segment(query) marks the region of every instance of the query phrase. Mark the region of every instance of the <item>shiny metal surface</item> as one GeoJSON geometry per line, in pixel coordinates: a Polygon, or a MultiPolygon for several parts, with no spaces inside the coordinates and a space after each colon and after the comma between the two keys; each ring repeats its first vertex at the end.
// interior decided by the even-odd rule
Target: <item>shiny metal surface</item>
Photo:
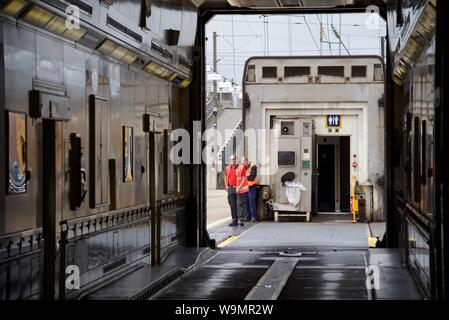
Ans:
{"type": "MultiPolygon", "coordinates": [[[[26,114],[27,151],[26,169],[31,173],[26,193],[5,196],[4,226],[0,235],[41,227],[42,216],[47,213],[41,211],[43,191],[41,185],[43,178],[39,150],[43,140],[40,136],[41,119],[32,119],[28,114],[28,92],[33,89],[41,91],[49,96],[58,95],[68,100],[68,119],[56,123],[56,204],[57,239],[65,238],[67,242],[58,243],[55,254],[59,258],[54,264],[67,265],[72,263],[79,266],[81,271],[81,285],[84,286],[121,267],[140,261],[149,261],[151,232],[150,224],[148,176],[153,174],[158,178],[157,199],[168,199],[178,194],[172,185],[170,194],[163,194],[161,153],[164,149],[163,141],[158,137],[156,172],[150,172],[148,165],[148,138],[142,130],[142,115],[147,112],[151,113],[160,130],[174,128],[180,124],[171,122],[170,107],[174,85],[125,65],[109,57],[101,56],[82,46],[74,46],[73,42],[30,25],[25,26],[13,24],[7,19],[1,18],[4,65],[5,109],[26,114]],[[70,210],[70,133],[79,133],[82,148],[81,167],[86,173],[86,181],[90,181],[89,160],[93,156],[89,149],[89,109],[88,98],[92,94],[102,98],[101,112],[97,114],[99,127],[97,133],[106,138],[99,141],[97,158],[101,160],[95,189],[88,188],[86,197],[78,210],[70,210]],[[131,166],[133,174],[132,179],[123,179],[123,126],[132,130],[129,143],[133,145],[131,166]],[[100,205],[90,209],[88,198],[93,191],[100,205]],[[109,172],[110,159],[115,160],[115,172],[109,172]],[[113,212],[109,208],[112,198],[116,199],[113,212]],[[116,184],[111,184],[111,174],[116,184]]],[[[142,31],[137,25],[140,5],[132,1],[116,1],[109,9],[94,1],[86,1],[93,9],[91,16],[82,11],[81,18],[126,42],[152,54],[148,45],[153,37],[164,43],[164,29],[157,32],[142,31]],[[106,25],[106,15],[110,15],[133,31],[143,36],[144,41],[140,44],[133,43],[129,37],[106,25]]],[[[189,1],[179,7],[169,3],[160,6],[165,28],[179,28],[184,25],[179,42],[187,47],[193,43],[196,29],[196,13],[189,1]],[[191,17],[183,20],[184,15],[191,17]]],[[[161,224],[164,248],[172,248],[183,242],[183,226],[184,204],[178,204],[175,210],[164,214],[161,224]]],[[[24,298],[39,291],[28,289],[17,295],[11,294],[8,298],[24,298]]],[[[41,272],[38,260],[34,260],[33,272],[41,272]]],[[[19,276],[11,279],[11,288],[21,281],[19,276]]],[[[187,56],[188,49],[180,48],[179,54],[187,56]]],[[[12,266],[9,262],[1,267],[3,271],[12,266]]],[[[62,284],[63,273],[56,275],[62,284]]],[[[170,64],[177,64],[177,54],[174,59],[170,64]]],[[[19,275],[29,271],[17,270],[19,275]]],[[[47,4],[41,4],[46,8],[52,8],[47,4]]],[[[169,175],[175,174],[170,167],[169,175]]]]}
{"type": "MultiPolygon", "coordinates": [[[[236,299],[243,300],[251,291],[260,279],[279,258],[276,248],[265,251],[259,247],[257,251],[235,250],[222,250],[212,259],[198,268],[183,276],[183,278],[154,296],[154,299],[236,299]]],[[[367,251],[361,250],[333,250],[321,249],[315,255],[296,258],[291,258],[297,263],[292,273],[285,283],[281,284],[279,299],[369,299],[365,283],[366,276],[364,257],[367,251]]],[[[301,252],[301,248],[296,248],[297,252],[301,252]]],[[[302,249],[309,252],[310,248],[302,249]]],[[[280,247],[277,251],[283,251],[280,247]]]]}

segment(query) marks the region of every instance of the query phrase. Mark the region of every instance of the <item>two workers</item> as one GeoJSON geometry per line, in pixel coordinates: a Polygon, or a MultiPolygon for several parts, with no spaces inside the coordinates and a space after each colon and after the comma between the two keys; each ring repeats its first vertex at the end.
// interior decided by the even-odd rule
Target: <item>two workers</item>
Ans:
{"type": "Polygon", "coordinates": [[[230,157],[230,163],[226,168],[224,179],[225,188],[228,194],[228,201],[231,209],[232,221],[230,226],[244,226],[244,220],[255,222],[256,220],[256,198],[257,192],[256,188],[257,180],[257,167],[254,163],[250,163],[245,156],[241,156],[241,164],[237,163],[236,157],[233,153],[230,157]]]}

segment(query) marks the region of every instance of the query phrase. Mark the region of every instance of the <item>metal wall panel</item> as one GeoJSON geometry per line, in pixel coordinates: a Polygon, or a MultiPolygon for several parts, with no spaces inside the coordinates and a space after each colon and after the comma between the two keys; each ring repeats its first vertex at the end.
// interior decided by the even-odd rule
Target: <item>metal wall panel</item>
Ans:
{"type": "MultiPolygon", "coordinates": [[[[17,28],[7,23],[3,23],[4,48],[5,70],[5,109],[19,112],[28,113],[28,91],[32,89],[32,80],[35,75],[36,65],[36,50],[35,46],[36,42],[35,34],[29,31],[17,28]]],[[[26,229],[38,227],[39,180],[37,179],[39,174],[38,150],[37,137],[37,129],[29,117],[27,117],[27,168],[30,172],[32,177],[29,183],[27,192],[23,194],[5,195],[5,233],[10,233],[20,231],[26,229]]]]}

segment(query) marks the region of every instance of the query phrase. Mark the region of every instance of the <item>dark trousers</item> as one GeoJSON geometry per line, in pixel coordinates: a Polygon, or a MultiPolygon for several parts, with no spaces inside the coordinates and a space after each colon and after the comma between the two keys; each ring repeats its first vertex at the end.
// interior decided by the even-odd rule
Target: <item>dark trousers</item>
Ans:
{"type": "Polygon", "coordinates": [[[231,214],[233,222],[237,222],[238,218],[237,213],[237,195],[235,191],[235,187],[228,187],[228,202],[230,206],[231,210],[231,214]]]}
{"type": "Polygon", "coordinates": [[[247,205],[246,215],[247,219],[256,219],[257,209],[256,197],[257,195],[257,190],[256,186],[253,186],[249,187],[249,192],[246,193],[247,197],[247,198],[246,207],[247,205]]]}
{"type": "Polygon", "coordinates": [[[246,215],[246,211],[247,193],[242,193],[244,194],[237,194],[237,212],[238,218],[242,223],[245,219],[246,215]]]}

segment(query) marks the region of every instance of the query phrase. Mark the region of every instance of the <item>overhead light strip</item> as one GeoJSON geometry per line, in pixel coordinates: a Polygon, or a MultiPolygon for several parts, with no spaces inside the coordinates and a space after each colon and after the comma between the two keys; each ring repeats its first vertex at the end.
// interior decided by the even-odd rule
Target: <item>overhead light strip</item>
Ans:
{"type": "Polygon", "coordinates": [[[16,15],[22,10],[27,3],[27,1],[25,0],[10,0],[1,6],[1,11],[9,15],[15,16],[16,15]]]}
{"type": "MultiPolygon", "coordinates": [[[[77,41],[81,39],[87,32],[87,30],[81,27],[77,29],[70,29],[66,27],[65,19],[37,5],[33,4],[22,14],[20,18],[25,21],[33,25],[67,38],[71,40],[77,41]]],[[[13,15],[20,11],[24,6],[21,0],[15,0],[9,3],[8,3],[6,7],[2,8],[2,11],[6,12],[8,11],[13,13],[13,15]],[[17,1],[17,4],[12,4],[17,1]]]]}
{"type": "Polygon", "coordinates": [[[396,62],[393,70],[392,79],[397,85],[402,86],[405,79],[424,49],[432,39],[436,25],[436,9],[434,5],[434,1],[429,1],[423,10],[410,37],[408,39],[404,47],[397,55],[397,62],[396,62]]]}
{"type": "MultiPolygon", "coordinates": [[[[72,29],[67,28],[63,17],[57,15],[33,3],[30,7],[25,10],[20,16],[21,19],[33,25],[67,38],[76,41],[80,40],[87,32],[86,28],[72,29]]],[[[128,64],[132,64],[140,57],[135,53],[128,49],[123,47],[109,39],[105,39],[96,49],[104,55],[109,56],[128,64]]],[[[178,76],[178,73],[167,68],[154,61],[150,61],[143,69],[146,72],[173,83],[182,88],[186,87],[190,84],[191,80],[178,76]]],[[[23,10],[28,3],[28,0],[9,0],[0,7],[1,11],[11,16],[15,16],[23,10]]],[[[187,62],[181,60],[180,65],[189,66],[187,62]]],[[[168,51],[164,50],[166,56],[168,51]]]]}
{"type": "Polygon", "coordinates": [[[154,61],[151,61],[143,68],[145,72],[146,72],[153,75],[173,83],[177,85],[182,88],[185,88],[190,84],[191,80],[180,77],[177,73],[170,70],[163,66],[162,66],[154,61]]]}
{"type": "Polygon", "coordinates": [[[105,39],[97,48],[97,50],[101,53],[107,56],[110,56],[116,59],[126,63],[128,64],[132,64],[134,62],[138,59],[138,55],[130,50],[127,49],[108,39],[105,39]]]}

